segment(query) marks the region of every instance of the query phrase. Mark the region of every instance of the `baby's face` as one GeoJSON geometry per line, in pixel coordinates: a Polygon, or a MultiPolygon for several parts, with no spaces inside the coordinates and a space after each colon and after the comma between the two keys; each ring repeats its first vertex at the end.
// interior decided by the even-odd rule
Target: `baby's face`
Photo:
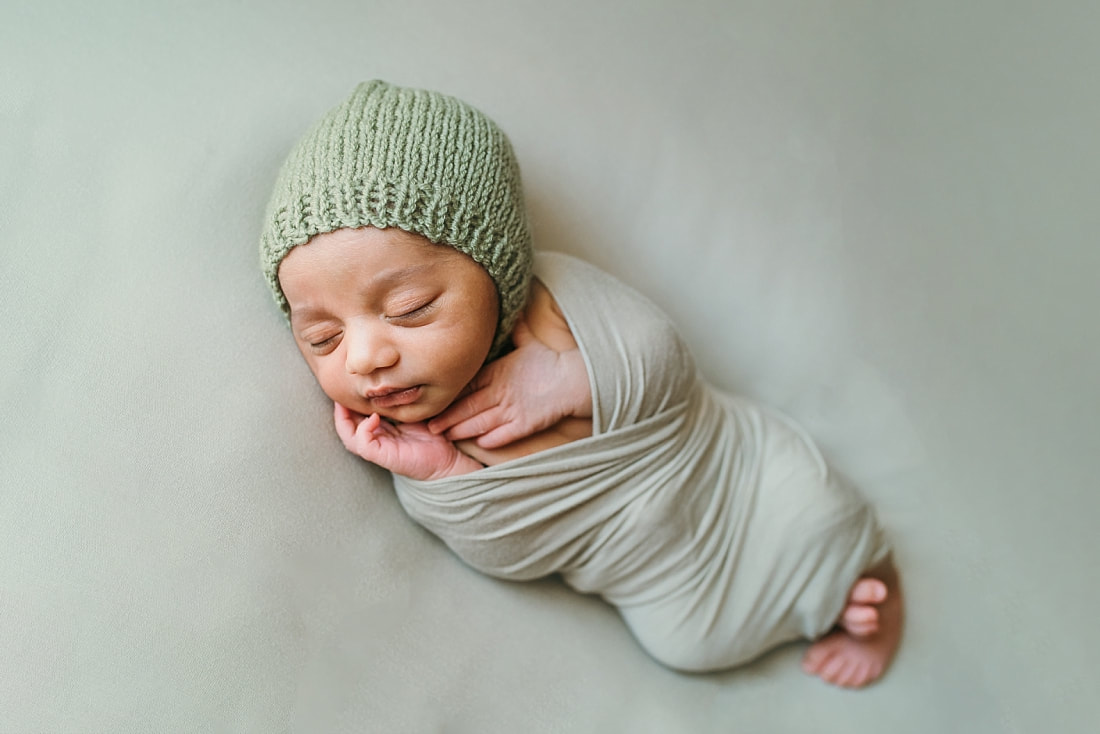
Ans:
{"type": "Polygon", "coordinates": [[[339,230],[314,237],[308,244],[294,248],[280,264],[278,279],[291,308],[291,325],[296,343],[326,394],[334,401],[364,415],[375,413],[402,423],[426,420],[446,408],[481,368],[491,346],[497,325],[498,300],[494,283],[484,269],[465,254],[395,228],[367,228],[339,230]]]}

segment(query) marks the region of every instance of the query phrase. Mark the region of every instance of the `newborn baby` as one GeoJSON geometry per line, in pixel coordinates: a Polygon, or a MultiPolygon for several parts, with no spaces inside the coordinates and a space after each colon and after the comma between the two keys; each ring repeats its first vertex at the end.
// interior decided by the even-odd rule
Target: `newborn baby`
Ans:
{"type": "Polygon", "coordinates": [[[276,184],[261,241],[263,270],[306,361],[334,406],[336,429],[348,450],[393,472],[398,499],[410,516],[441,538],[467,564],[495,577],[522,580],[558,573],[572,588],[601,596],[616,607],[642,646],[659,661],[679,670],[708,671],[743,664],[780,643],[799,638],[814,639],[802,667],[837,685],[859,687],[879,678],[894,654],[902,627],[901,589],[872,508],[833,475],[805,432],[774,411],[716,390],[703,380],[671,322],[651,302],[615,279],[570,255],[531,251],[518,170],[508,139],[486,116],[452,97],[373,81],[361,85],[308,132],[289,157],[276,184]]]}

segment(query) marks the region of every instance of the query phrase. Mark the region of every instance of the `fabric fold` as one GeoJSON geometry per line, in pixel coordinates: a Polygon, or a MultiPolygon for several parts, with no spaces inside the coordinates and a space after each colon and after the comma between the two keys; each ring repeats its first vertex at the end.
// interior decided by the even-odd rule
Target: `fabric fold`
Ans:
{"type": "Polygon", "coordinates": [[[557,300],[584,355],[593,395],[593,436],[461,476],[424,482],[395,476],[396,495],[409,516],[442,539],[465,562],[488,575],[523,581],[557,573],[577,591],[598,594],[617,607],[641,645],[662,663],[684,670],[709,670],[743,663],[773,646],[795,638],[820,636],[834,624],[853,581],[888,552],[872,510],[856,492],[832,474],[808,435],[782,415],[743,398],[719,392],[698,375],[692,357],[667,317],[642,295],[598,269],[570,256],[543,252],[536,255],[535,274],[557,300]]]}

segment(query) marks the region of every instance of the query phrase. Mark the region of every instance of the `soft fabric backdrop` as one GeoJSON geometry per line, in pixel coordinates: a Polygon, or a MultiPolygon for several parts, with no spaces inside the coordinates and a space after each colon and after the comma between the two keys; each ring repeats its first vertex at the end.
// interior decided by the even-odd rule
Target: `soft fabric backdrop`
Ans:
{"type": "Polygon", "coordinates": [[[0,400],[0,732],[729,732],[1091,732],[1098,721],[1096,531],[1100,501],[1098,215],[1100,12],[1090,3],[819,2],[439,0],[152,2],[38,0],[0,8],[0,400]],[[295,351],[257,270],[256,239],[269,184],[293,139],[359,81],[373,77],[452,92],[487,111],[511,134],[523,166],[537,246],[581,255],[644,291],[672,314],[713,381],[778,405],[810,428],[830,458],[871,496],[893,536],[909,599],[909,627],[894,670],[864,693],[840,692],[798,672],[799,644],[732,674],[679,676],[648,660],[607,606],[548,581],[519,586],[478,577],[401,514],[385,475],[344,452],[330,427],[330,410],[295,351]]]}

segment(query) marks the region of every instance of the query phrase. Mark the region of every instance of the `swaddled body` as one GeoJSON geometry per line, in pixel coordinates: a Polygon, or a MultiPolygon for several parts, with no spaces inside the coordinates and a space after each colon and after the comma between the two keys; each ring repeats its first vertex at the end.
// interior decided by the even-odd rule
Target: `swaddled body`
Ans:
{"type": "Polygon", "coordinates": [[[715,390],[698,376],[693,360],[666,317],[645,298],[594,268],[566,255],[538,254],[535,270],[517,163],[506,135],[484,114],[453,97],[373,80],[362,84],[311,127],[290,153],[276,181],[260,241],[261,268],[307,364],[333,405],[336,432],[350,451],[393,472],[398,495],[408,514],[436,534],[472,567],[501,578],[530,579],[558,572],[573,588],[601,595],[617,607],[641,643],[659,660],[678,669],[705,670],[737,665],[788,639],[814,638],[802,668],[840,686],[860,687],[878,678],[894,656],[903,618],[900,588],[870,508],[832,475],[803,432],[772,411],[715,390]]]}
{"type": "Polygon", "coordinates": [[[558,573],[576,590],[599,594],[617,607],[641,644],[658,660],[680,670],[709,670],[740,664],[787,640],[819,637],[836,622],[856,578],[888,553],[871,509],[854,491],[836,480],[805,433],[777,414],[743,399],[719,392],[700,377],[691,356],[667,317],[644,297],[598,269],[566,255],[538,253],[534,273],[558,303],[583,354],[592,388],[593,436],[463,475],[423,482],[395,475],[397,495],[408,514],[435,534],[476,570],[502,578],[522,580],[558,573]]]}

